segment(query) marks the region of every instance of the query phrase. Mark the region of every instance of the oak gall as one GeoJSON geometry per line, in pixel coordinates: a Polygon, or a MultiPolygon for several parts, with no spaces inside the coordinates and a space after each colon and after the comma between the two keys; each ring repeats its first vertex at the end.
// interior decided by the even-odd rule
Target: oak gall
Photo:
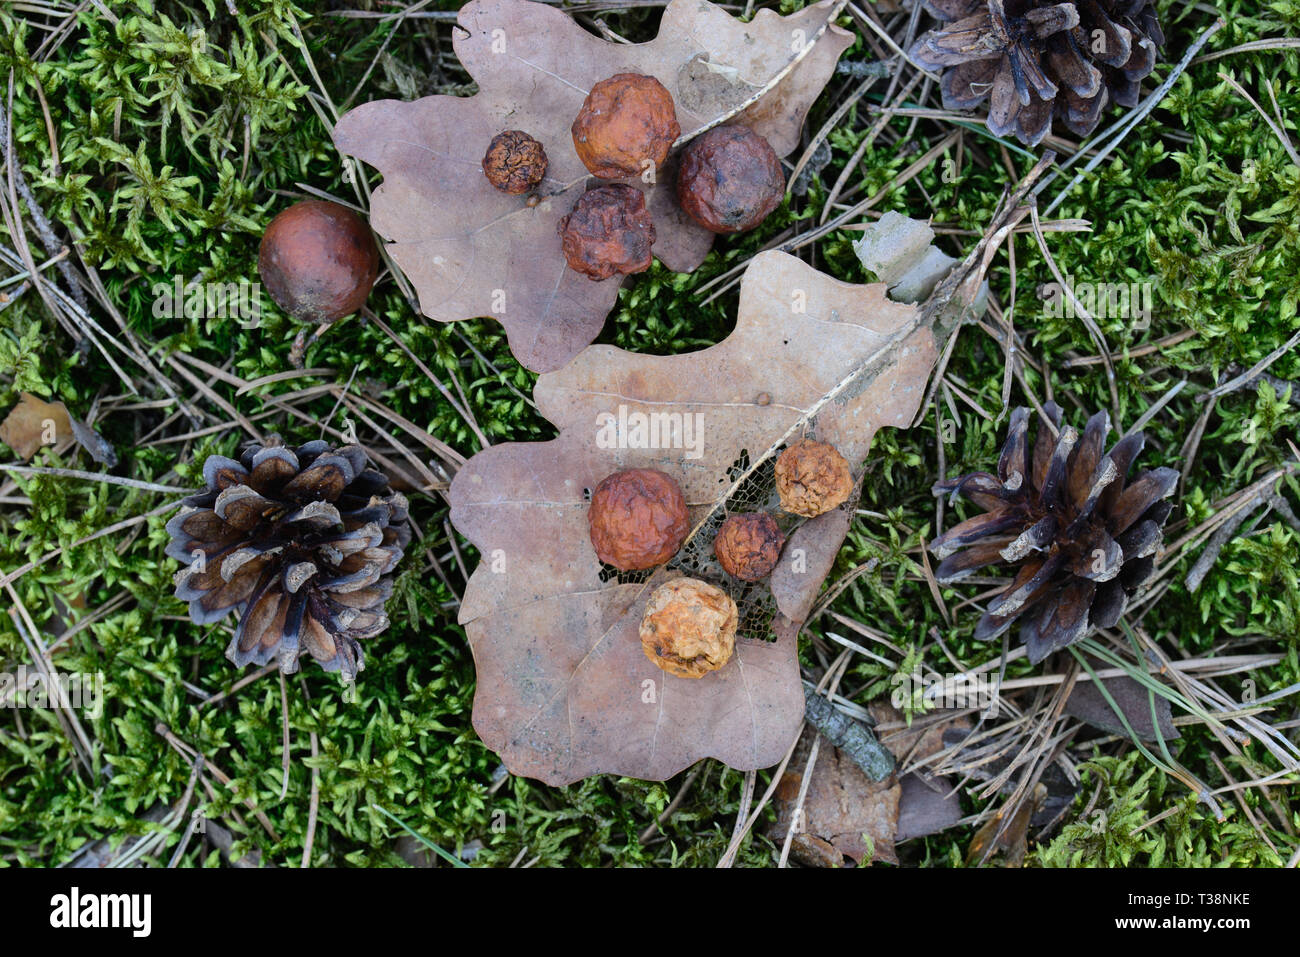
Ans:
{"type": "Polygon", "coordinates": [[[767,140],[749,128],[741,126],[718,126],[691,141],[683,150],[677,181],[677,195],[682,209],[698,224],[716,233],[735,233],[754,229],[781,204],[785,190],[785,180],[779,159],[767,140]]]}
{"type": "Polygon", "coordinates": [[[649,660],[668,673],[681,678],[698,678],[725,665],[733,654],[738,623],[738,609],[733,599],[719,588],[693,578],[678,578],[659,586],[647,601],[639,631],[643,651],[649,660]]]}
{"type": "Polygon", "coordinates": [[[309,322],[330,322],[355,312],[363,305],[377,277],[380,255],[368,226],[356,213],[339,204],[318,200],[305,200],[292,205],[275,216],[265,231],[259,250],[258,268],[263,283],[272,299],[291,316],[309,322]]]}
{"type": "Polygon", "coordinates": [[[640,176],[648,169],[658,169],[663,166],[670,148],[680,134],[672,95],[655,77],[623,72],[593,85],[571,127],[575,151],[585,167],[598,178],[613,179],[640,176]]]}
{"type": "Polygon", "coordinates": [[[714,541],[715,555],[723,569],[729,576],[746,581],[761,580],[770,574],[779,560],[785,537],[772,516],[766,513],[738,513],[729,516],[720,527],[714,541]]]}
{"type": "Polygon", "coordinates": [[[806,517],[815,517],[843,504],[851,494],[854,484],[847,461],[835,448],[827,443],[804,439],[792,444],[779,456],[775,465],[775,479],[782,509],[790,513],[806,517]]]}
{"type": "Polygon", "coordinates": [[[504,192],[516,195],[528,192],[536,187],[544,178],[548,165],[548,159],[541,143],[523,131],[509,130],[498,134],[491,141],[482,162],[485,176],[494,187],[504,192]]]}
{"type": "Polygon", "coordinates": [[[566,261],[569,267],[595,281],[647,270],[652,262],[651,247],[656,238],[655,227],[643,193],[633,187],[622,184],[609,184],[590,189],[580,197],[572,210],[559,221],[557,227],[566,261]]]}
{"type": "Polygon", "coordinates": [[[597,556],[601,561],[623,571],[643,570],[663,564],[679,550],[690,530],[685,499],[677,482],[667,474],[654,469],[627,469],[612,474],[602,480],[593,492],[588,514],[591,540],[597,556]]]}

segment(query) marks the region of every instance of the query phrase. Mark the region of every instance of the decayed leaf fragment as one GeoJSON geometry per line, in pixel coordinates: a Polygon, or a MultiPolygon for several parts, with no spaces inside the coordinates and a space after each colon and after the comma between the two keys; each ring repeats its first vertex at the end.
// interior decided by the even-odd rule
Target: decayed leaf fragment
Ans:
{"type": "Polygon", "coordinates": [[[20,461],[29,461],[43,445],[54,445],[72,436],[69,412],[63,402],[47,402],[30,393],[22,392],[18,403],[0,423],[0,440],[11,448],[20,461]]]}
{"type": "MultiPolygon", "coordinates": [[[[859,865],[866,860],[898,863],[895,843],[936,832],[954,824],[961,817],[960,804],[947,778],[931,787],[919,770],[874,780],[846,753],[821,736],[817,756],[805,788],[805,777],[812,744],[820,732],[810,726],[802,737],[775,793],[778,816],[768,835],[781,847],[792,825],[791,858],[809,867],[842,867],[848,859],[859,865]]],[[[868,708],[883,743],[893,757],[918,762],[944,748],[944,731],[969,728],[969,719],[958,714],[947,720],[932,717],[924,726],[906,727],[901,713],[886,703],[874,703],[868,708]]]]}
{"type": "Polygon", "coordinates": [[[823,739],[805,791],[803,787],[808,758],[818,732],[809,728],[801,738],[790,764],[791,769],[783,775],[775,794],[779,816],[769,833],[779,849],[792,825],[791,858],[809,867],[842,867],[846,858],[860,865],[865,859],[897,863],[895,844],[901,789],[899,782],[892,775],[882,781],[872,781],[840,750],[823,739]],[[798,801],[803,790],[803,803],[798,801]]]}
{"type": "Polygon", "coordinates": [[[770,625],[776,641],[739,634],[726,665],[695,680],[668,676],[645,657],[638,634],[644,606],[652,590],[676,573],[700,577],[691,567],[662,567],[620,578],[603,571],[589,538],[587,494],[611,473],[628,468],[659,469],[676,479],[684,493],[693,530],[711,555],[712,541],[699,533],[712,518],[721,518],[731,493],[742,483],[732,466],[748,460],[750,474],[802,435],[832,443],[858,474],[877,428],[910,424],[937,354],[933,335],[917,307],[887,301],[884,286],[840,283],[783,252],[757,255],[742,281],[736,329],[708,350],[668,357],[637,355],[609,346],[591,346],[561,371],[541,376],[534,392],[539,411],[560,430],[554,441],[497,445],[475,455],[457,474],[450,489],[451,520],[484,556],[465,590],[460,616],[477,664],[474,728],[512,772],[560,785],[600,772],[663,780],[707,755],[744,770],[777,763],[794,740],[804,708],[794,635],[811,608],[852,519],[853,502],[795,526],[769,581],[777,615],[770,625]],[[634,431],[602,432],[602,423],[636,421],[662,424],[659,443],[632,442],[634,431]]]}
{"type": "Polygon", "coordinates": [[[69,441],[74,441],[85,449],[95,461],[113,468],[118,462],[117,452],[93,429],[70,415],[65,404],[61,401],[47,402],[28,392],[21,392],[18,403],[0,423],[0,440],[12,449],[19,460],[27,462],[44,446],[57,446],[69,441]]]}
{"type": "MultiPolygon", "coordinates": [[[[642,44],[616,44],[591,35],[562,10],[526,0],[475,0],[461,9],[452,42],[459,59],[480,87],[472,97],[436,96],[409,102],[386,100],[363,104],[341,118],[333,133],[338,148],[380,169],[385,182],[374,191],[370,221],[418,292],[423,313],[441,322],[491,315],[503,323],[513,355],[534,372],[558,369],[595,338],[615,301],[621,276],[595,282],[566,268],[555,226],[588,186],[589,175],[576,153],[570,128],[592,86],[618,73],[655,76],[672,94],[684,138],[722,119],[754,128],[782,157],[797,147],[803,119],[853,35],[832,25],[823,31],[832,4],[819,2],[785,18],[763,9],[744,24],[707,0],[672,0],[665,9],[657,38],[642,44]],[[482,158],[492,138],[507,129],[525,130],[544,147],[549,166],[530,207],[526,197],[496,190],[482,174],[482,158]],[[799,36],[812,43],[806,49],[793,41],[799,36]]],[[[657,230],[653,254],[674,271],[691,271],[706,257],[714,237],[683,214],[675,198],[674,156],[649,184],[634,176],[626,182],[644,191],[657,230]]]]}

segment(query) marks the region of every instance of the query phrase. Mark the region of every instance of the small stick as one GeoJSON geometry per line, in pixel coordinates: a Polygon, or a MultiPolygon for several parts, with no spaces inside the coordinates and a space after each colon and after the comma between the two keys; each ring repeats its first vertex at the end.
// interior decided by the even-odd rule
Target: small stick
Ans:
{"type": "Polygon", "coordinates": [[[195,490],[179,487],[162,485],[108,474],[69,469],[48,467],[34,467],[0,463],[0,470],[26,475],[49,475],[100,482],[154,492],[174,494],[190,494],[195,490]]]}

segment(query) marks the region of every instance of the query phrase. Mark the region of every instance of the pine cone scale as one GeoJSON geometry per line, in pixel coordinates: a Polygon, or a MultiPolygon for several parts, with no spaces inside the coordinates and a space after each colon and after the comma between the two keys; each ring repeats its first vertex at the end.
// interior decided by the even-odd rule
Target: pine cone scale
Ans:
{"type": "Polygon", "coordinates": [[[994,618],[1008,620],[1015,617],[1032,604],[1044,591],[1065,562],[1065,557],[1059,553],[1029,560],[1024,564],[1010,586],[990,604],[989,613],[994,618]]]}
{"type": "Polygon", "coordinates": [[[1023,520],[1012,508],[998,511],[990,511],[963,521],[932,542],[930,547],[933,553],[941,559],[945,559],[956,550],[988,537],[1001,535],[1021,525],[1023,520]]]}
{"type": "Polygon", "coordinates": [[[1161,504],[1161,500],[1171,493],[1179,480],[1179,473],[1173,469],[1161,468],[1147,473],[1124,490],[1111,512],[1112,517],[1111,524],[1112,530],[1117,534],[1125,531],[1146,515],[1149,510],[1161,504]]]}
{"type": "Polygon", "coordinates": [[[1023,559],[1032,552],[1041,552],[1050,544],[1058,532],[1059,522],[1055,516],[1049,514],[1040,519],[1001,549],[999,554],[1003,561],[1013,563],[1023,559]]]}
{"type": "Polygon", "coordinates": [[[987,126],[996,136],[1014,135],[1026,145],[1035,147],[1050,131],[1053,117],[1081,137],[1093,132],[1108,101],[1131,107],[1137,100],[1141,81],[1151,73],[1164,40],[1151,0],[1078,0],[1074,3],[1047,4],[1040,0],[953,0],[924,4],[944,25],[919,37],[910,50],[912,58],[929,69],[942,70],[941,95],[946,109],[968,110],[988,100],[987,126]]]}
{"type": "Polygon", "coordinates": [[[1080,52],[1073,36],[1067,34],[1051,38],[1046,48],[1049,68],[1061,81],[1063,86],[1078,97],[1089,98],[1097,94],[1103,82],[1103,76],[1101,70],[1089,63],[1080,52]]]}
{"type": "Polygon", "coordinates": [[[942,35],[935,35],[926,48],[933,62],[940,66],[954,66],[970,61],[996,59],[1002,56],[1002,46],[992,31],[992,20],[987,10],[954,23],[942,35]]]}
{"type": "Polygon", "coordinates": [[[1027,648],[1031,662],[1039,662],[1055,651],[1062,649],[1082,637],[1088,630],[1090,609],[1097,591],[1097,584],[1076,578],[1064,589],[1059,601],[1053,604],[1041,606],[1028,616],[1021,636],[1027,648]]]}
{"type": "Polygon", "coordinates": [[[382,473],[366,468],[365,452],[355,446],[333,449],[323,442],[311,442],[292,451],[277,444],[250,447],[239,462],[218,455],[204,464],[205,488],[184,500],[185,509],[166,524],[171,540],[166,554],[187,564],[176,575],[176,595],[189,603],[192,620],[206,625],[235,610],[240,618],[226,655],[239,666],[277,661],[285,673],[296,671],[302,654],[351,681],[365,663],[358,641],[380,633],[389,625],[383,606],[392,593],[391,575],[409,540],[406,500],[391,489],[382,473]]]}
{"type": "Polygon", "coordinates": [[[1121,438],[1108,453],[1104,451],[1110,420],[1103,411],[1091,417],[1081,432],[1061,423],[1061,409],[1050,402],[1043,409],[1030,456],[1027,431],[1028,409],[1013,410],[995,476],[980,472],[936,483],[934,492],[968,499],[984,511],[960,522],[932,542],[929,549],[941,560],[934,577],[947,585],[983,568],[1003,563],[1015,567],[1014,577],[990,603],[974,632],[979,641],[996,637],[1016,623],[1033,663],[1098,627],[1112,627],[1119,619],[1131,595],[1153,575],[1163,527],[1173,507],[1165,500],[1177,485],[1178,472],[1163,467],[1137,474],[1130,483],[1127,476],[1144,439],[1140,433],[1121,438]]]}
{"type": "Polygon", "coordinates": [[[988,542],[977,542],[952,554],[943,560],[934,572],[936,580],[945,584],[956,582],[980,569],[1004,560],[1001,555],[1004,546],[999,540],[988,542]]]}
{"type": "Polygon", "coordinates": [[[231,486],[245,483],[248,478],[248,471],[237,461],[221,456],[210,456],[205,462],[203,472],[206,486],[210,489],[220,491],[231,486]]]}

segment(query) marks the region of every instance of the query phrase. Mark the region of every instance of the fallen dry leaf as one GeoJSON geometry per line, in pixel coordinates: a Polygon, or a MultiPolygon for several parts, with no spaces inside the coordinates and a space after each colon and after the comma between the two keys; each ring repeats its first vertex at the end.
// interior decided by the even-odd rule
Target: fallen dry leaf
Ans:
{"type": "MultiPolygon", "coordinates": [[[[791,857],[808,867],[844,867],[846,857],[858,865],[867,859],[897,864],[896,843],[952,827],[961,818],[960,801],[943,778],[928,783],[917,771],[873,782],[849,756],[822,737],[802,805],[797,803],[816,730],[809,727],[801,737],[791,761],[774,794],[778,816],[768,834],[780,847],[798,812],[798,825],[791,837],[791,857]]],[[[885,703],[874,703],[869,707],[879,739],[901,763],[919,761],[942,749],[945,729],[969,729],[970,722],[964,715],[907,727],[900,712],[885,703]]]]}
{"type": "Polygon", "coordinates": [[[74,439],[69,412],[63,402],[47,402],[27,392],[22,392],[18,403],[0,423],[0,440],[12,449],[18,459],[25,462],[30,460],[40,448],[46,445],[54,446],[74,439]]]}
{"type": "MultiPolygon", "coordinates": [[[[791,857],[808,867],[844,867],[844,857],[859,865],[865,859],[898,863],[895,845],[900,806],[901,785],[894,776],[873,783],[845,753],[822,739],[791,841],[791,857]]],[[[770,835],[779,848],[794,820],[805,771],[786,771],[774,795],[779,813],[770,835]]],[[[790,766],[805,770],[812,742],[819,733],[810,728],[801,737],[790,766]]]]}
{"type": "Polygon", "coordinates": [[[914,838],[938,833],[956,826],[963,817],[959,793],[953,791],[953,782],[946,778],[938,777],[930,780],[915,772],[905,775],[900,781],[901,790],[895,843],[900,843],[914,838]]]}
{"type": "Polygon", "coordinates": [[[112,467],[117,464],[118,457],[112,446],[90,427],[71,416],[63,402],[47,402],[27,392],[21,392],[19,403],[0,424],[0,440],[10,447],[21,461],[29,461],[43,445],[53,447],[73,442],[84,447],[95,461],[112,467]]]}
{"type": "Polygon", "coordinates": [[[968,866],[980,866],[991,862],[999,854],[1005,867],[1021,867],[1028,847],[1028,834],[1032,819],[1038,812],[1038,807],[1048,798],[1048,788],[1040,782],[1035,787],[1031,796],[1020,803],[1008,819],[1006,815],[1008,808],[1005,804],[979,828],[968,846],[966,861],[968,866]]]}
{"type": "MultiPolygon", "coordinates": [[[[619,44],[591,35],[562,10],[525,0],[475,0],[461,9],[452,45],[480,91],[471,97],[433,96],[410,102],[383,100],[364,104],[341,117],[333,133],[339,149],[376,167],[385,178],[372,197],[371,222],[419,294],[422,313],[445,322],[489,315],[502,321],[514,356],[526,367],[541,372],[558,369],[596,337],[616,299],[621,276],[596,283],[566,267],[555,225],[586,188],[590,176],[574,151],[570,126],[592,84],[623,71],[656,76],[674,96],[683,140],[705,127],[730,118],[763,134],[782,157],[797,147],[803,120],[853,35],[826,22],[832,4],[821,2],[784,18],[765,8],[746,24],[705,0],[672,0],[665,9],[657,38],[642,44],[619,44]],[[507,129],[521,129],[542,142],[550,162],[535,205],[491,187],[479,166],[491,137],[507,129]]],[[[670,270],[694,270],[709,252],[714,236],[685,218],[674,199],[675,155],[650,186],[635,178],[630,184],[646,190],[658,237],[652,251],[670,270]]]]}
{"type": "MultiPolygon", "coordinates": [[[[1152,694],[1147,687],[1127,675],[1101,679],[1105,689],[1122,712],[1133,732],[1143,740],[1151,741],[1157,738],[1151,703],[1152,694]]],[[[1075,684],[1065,704],[1065,712],[1084,721],[1093,726],[1123,737],[1129,737],[1129,731],[1093,681],[1080,681],[1075,684]]],[[[1162,695],[1154,694],[1155,714],[1158,719],[1159,737],[1167,741],[1179,738],[1180,734],[1172,722],[1172,710],[1170,700],[1162,695]]],[[[1093,668],[1101,667],[1102,663],[1093,658],[1093,668]]]]}
{"type": "Polygon", "coordinates": [[[641,356],[604,345],[590,347],[562,370],[539,377],[534,397],[540,412],[560,430],[552,442],[502,444],[478,453],[458,472],[450,488],[451,520],[483,556],[464,593],[461,614],[479,673],[473,725],[512,772],[560,785],[600,772],[663,780],[705,756],[743,770],[769,766],[781,758],[794,739],[804,708],[794,641],[852,521],[855,498],[833,511],[793,526],[769,587],[727,580],[711,555],[712,532],[728,510],[773,506],[772,461],[783,444],[804,434],[836,445],[858,477],[876,429],[910,424],[937,353],[934,338],[919,309],[885,300],[883,284],[861,286],[837,282],[786,253],[766,252],[755,257],[742,282],[736,328],[723,342],[699,352],[670,357],[641,356]],[[589,541],[585,493],[616,469],[652,467],[674,476],[684,489],[694,532],[671,565],[645,573],[614,575],[602,567],[589,541]],[[732,661],[700,680],[670,677],[645,658],[637,635],[642,609],[652,587],[682,572],[726,587],[741,606],[742,624],[732,661]],[[674,416],[681,427],[655,448],[639,447],[636,415],[674,416]]]}

